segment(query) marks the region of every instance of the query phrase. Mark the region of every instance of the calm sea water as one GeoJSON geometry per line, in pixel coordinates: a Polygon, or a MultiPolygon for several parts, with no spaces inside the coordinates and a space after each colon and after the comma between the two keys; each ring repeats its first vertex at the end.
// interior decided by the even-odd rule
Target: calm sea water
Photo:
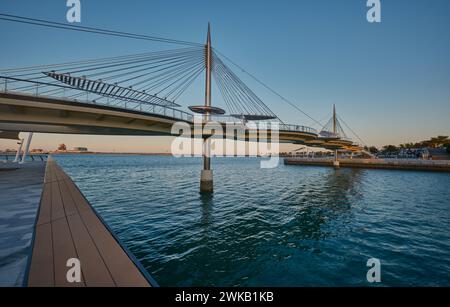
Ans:
{"type": "Polygon", "coordinates": [[[442,173],[347,169],[335,170],[331,168],[290,166],[281,165],[274,169],[260,169],[258,158],[213,158],[215,193],[210,197],[198,194],[201,159],[146,156],[73,155],[69,156],[55,156],[58,162],[74,180],[98,212],[161,286],[366,286],[367,260],[373,257],[380,259],[382,286],[450,286],[450,175],[442,173]]]}

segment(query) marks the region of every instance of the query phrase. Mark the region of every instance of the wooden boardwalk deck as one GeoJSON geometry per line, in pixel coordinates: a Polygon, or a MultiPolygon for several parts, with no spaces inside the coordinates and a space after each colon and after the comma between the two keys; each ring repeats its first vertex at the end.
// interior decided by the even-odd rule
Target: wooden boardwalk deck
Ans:
{"type": "Polygon", "coordinates": [[[57,164],[53,159],[49,158],[46,167],[45,180],[35,232],[33,249],[28,278],[28,286],[71,287],[91,287],[114,286],[125,287],[130,286],[147,287],[151,285],[148,280],[99,218],[74,183],[57,164]],[[67,271],[71,268],[66,266],[67,260],[74,257],[81,261],[81,283],[69,283],[66,278],[67,271]]]}

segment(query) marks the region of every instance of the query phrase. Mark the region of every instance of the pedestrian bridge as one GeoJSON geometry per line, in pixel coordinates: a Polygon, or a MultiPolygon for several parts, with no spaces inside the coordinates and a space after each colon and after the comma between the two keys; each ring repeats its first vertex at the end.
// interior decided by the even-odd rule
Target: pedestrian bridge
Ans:
{"type": "MultiPolygon", "coordinates": [[[[186,123],[194,128],[194,114],[170,107],[142,104],[138,102],[126,102],[110,104],[93,101],[67,98],[56,98],[43,95],[22,93],[3,89],[0,93],[0,131],[19,131],[47,133],[108,135],[163,136],[178,136],[172,132],[173,125],[178,122],[186,123]]],[[[344,149],[354,151],[360,150],[360,146],[354,145],[351,140],[332,138],[323,138],[315,129],[299,125],[293,125],[278,123],[279,131],[278,139],[280,143],[304,144],[310,146],[331,149],[344,149]]],[[[235,138],[234,134],[227,130],[231,128],[245,130],[245,141],[255,141],[264,138],[271,138],[271,132],[260,129],[255,129],[251,123],[227,116],[217,116],[210,118],[224,127],[223,135],[217,134],[213,137],[235,138]]]]}
{"type": "MultiPolygon", "coordinates": [[[[0,84],[4,85],[0,93],[0,131],[13,132],[30,132],[22,160],[23,164],[29,148],[33,132],[48,133],[111,135],[134,135],[185,136],[185,126],[192,132],[187,136],[203,139],[203,168],[200,178],[200,191],[213,192],[213,175],[210,165],[211,139],[216,138],[263,142],[300,144],[334,150],[336,160],[333,165],[338,166],[337,150],[362,151],[359,146],[346,137],[333,108],[333,117],[320,132],[306,126],[286,124],[225,64],[225,60],[237,65],[212,47],[210,26],[208,25],[206,44],[189,43],[184,48],[64,63],[0,70],[0,84]],[[205,75],[204,104],[189,105],[188,112],[180,109],[179,98],[187,91],[204,71],[205,75]],[[213,105],[212,85],[214,80],[219,98],[213,105]]],[[[275,93],[266,85],[259,81],[261,85],[275,93]]],[[[71,30],[84,30],[76,27],[71,30]]],[[[15,161],[20,157],[17,153],[15,161]]]]}

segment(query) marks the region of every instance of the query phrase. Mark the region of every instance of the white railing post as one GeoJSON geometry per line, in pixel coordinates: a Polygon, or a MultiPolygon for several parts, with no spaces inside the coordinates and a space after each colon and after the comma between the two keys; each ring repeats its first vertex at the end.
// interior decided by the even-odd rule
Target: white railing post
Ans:
{"type": "Polygon", "coordinates": [[[29,150],[31,142],[33,135],[33,134],[31,131],[28,136],[28,138],[26,146],[23,154],[22,159],[20,163],[21,164],[25,163],[26,156],[28,155],[29,150]]]}
{"type": "Polygon", "coordinates": [[[24,140],[25,139],[21,139],[19,145],[19,147],[16,154],[15,158],[13,162],[15,163],[19,162],[20,155],[21,153],[24,140]]]}

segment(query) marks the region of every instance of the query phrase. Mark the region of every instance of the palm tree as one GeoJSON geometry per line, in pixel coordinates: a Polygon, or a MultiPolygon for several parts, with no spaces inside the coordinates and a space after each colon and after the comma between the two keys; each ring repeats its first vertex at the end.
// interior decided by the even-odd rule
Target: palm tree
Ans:
{"type": "Polygon", "coordinates": [[[395,145],[387,145],[382,147],[383,151],[383,152],[388,153],[398,153],[399,150],[398,149],[395,145]]]}
{"type": "Polygon", "coordinates": [[[375,154],[379,152],[379,151],[375,146],[371,146],[368,151],[373,154],[375,154]]]}
{"type": "Polygon", "coordinates": [[[448,138],[448,136],[436,136],[438,137],[434,137],[430,138],[430,140],[423,141],[422,144],[425,146],[423,147],[428,147],[435,148],[440,147],[446,144],[450,143],[450,141],[448,138]]]}

